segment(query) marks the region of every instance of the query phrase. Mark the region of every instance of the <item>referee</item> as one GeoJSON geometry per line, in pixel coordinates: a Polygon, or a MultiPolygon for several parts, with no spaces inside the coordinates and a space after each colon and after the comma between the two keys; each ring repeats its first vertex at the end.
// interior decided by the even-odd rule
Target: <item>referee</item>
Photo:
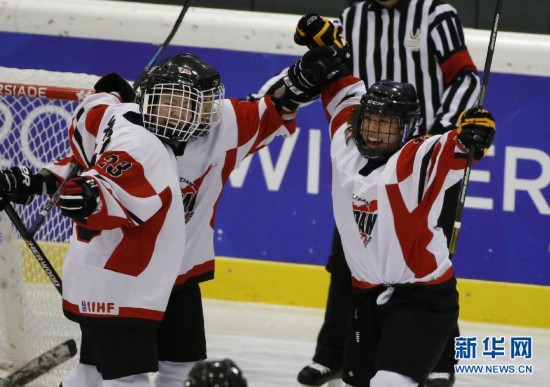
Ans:
{"type": "MultiPolygon", "coordinates": [[[[386,79],[414,84],[420,101],[422,122],[416,134],[439,134],[456,127],[459,114],[466,109],[474,106],[479,94],[480,83],[476,68],[466,47],[462,25],[455,9],[450,5],[440,0],[366,0],[354,4],[344,10],[339,20],[334,23],[351,46],[353,74],[363,80],[368,88],[375,82],[386,79]]],[[[331,278],[324,322],[319,332],[313,362],[302,369],[298,375],[298,380],[302,385],[319,386],[333,379],[340,378],[345,339],[353,302],[353,291],[351,285],[351,275],[344,256],[339,235],[335,227],[331,251],[326,268],[331,274],[331,278]]],[[[430,375],[426,386],[452,386],[454,382],[454,337],[459,335],[458,326],[454,336],[450,338],[439,362],[430,375]]],[[[334,31],[332,26],[327,26],[327,19],[320,24],[312,22],[311,15],[307,15],[299,21],[298,28],[302,33],[303,43],[311,47],[316,45],[312,37],[322,35],[326,44],[334,31]]],[[[450,239],[458,199],[459,183],[446,192],[444,204],[438,223],[450,239]]]]}

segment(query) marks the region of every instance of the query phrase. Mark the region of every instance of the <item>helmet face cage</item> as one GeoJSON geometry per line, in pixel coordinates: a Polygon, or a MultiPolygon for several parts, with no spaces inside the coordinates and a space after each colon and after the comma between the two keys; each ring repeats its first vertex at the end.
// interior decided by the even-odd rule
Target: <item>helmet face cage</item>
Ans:
{"type": "Polygon", "coordinates": [[[158,137],[171,142],[185,142],[194,137],[201,137],[207,134],[210,130],[218,125],[221,119],[222,102],[224,97],[224,88],[222,84],[206,90],[200,90],[192,85],[172,83],[160,83],[144,91],[142,99],[142,110],[145,126],[158,137]]]}
{"type": "Polygon", "coordinates": [[[191,54],[178,54],[163,61],[149,70],[143,77],[136,81],[136,101],[140,106],[145,127],[166,143],[174,144],[185,142],[194,137],[201,137],[207,134],[220,123],[225,91],[218,72],[207,63],[196,56],[191,54]]]}
{"type": "Polygon", "coordinates": [[[419,122],[420,113],[418,109],[419,105],[413,86],[390,81],[382,81],[374,84],[362,98],[360,105],[356,107],[350,122],[351,130],[351,136],[361,154],[368,159],[386,160],[406,143],[414,132],[419,122]],[[405,94],[401,89],[402,85],[406,85],[405,94]]]}

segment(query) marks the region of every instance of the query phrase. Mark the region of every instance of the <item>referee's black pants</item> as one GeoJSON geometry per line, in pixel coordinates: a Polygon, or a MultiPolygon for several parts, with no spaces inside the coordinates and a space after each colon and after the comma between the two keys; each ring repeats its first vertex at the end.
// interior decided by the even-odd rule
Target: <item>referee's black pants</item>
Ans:
{"type": "Polygon", "coordinates": [[[316,349],[313,359],[314,361],[331,369],[337,370],[342,368],[343,356],[346,337],[353,305],[353,292],[351,284],[351,273],[344,256],[341,240],[336,227],[334,229],[331,252],[326,267],[331,276],[324,321],[318,335],[316,349]]]}

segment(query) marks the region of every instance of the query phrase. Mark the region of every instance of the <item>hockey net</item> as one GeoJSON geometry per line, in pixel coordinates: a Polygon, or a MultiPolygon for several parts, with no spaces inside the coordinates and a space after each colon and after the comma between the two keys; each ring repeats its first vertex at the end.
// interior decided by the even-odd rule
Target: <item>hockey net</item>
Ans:
{"type": "MultiPolygon", "coordinates": [[[[8,168],[15,165],[24,165],[35,171],[52,161],[67,155],[70,151],[67,135],[67,130],[71,116],[78,103],[78,99],[89,93],[98,76],[93,75],[0,68],[0,168],[8,168]]],[[[78,326],[65,318],[61,310],[61,297],[15,229],[4,212],[0,212],[0,367],[5,373],[9,373],[58,344],[70,338],[78,342],[80,337],[78,326]]],[[[61,276],[62,263],[70,230],[70,220],[61,216],[55,207],[34,237],[61,276]]],[[[13,205],[27,227],[31,224],[45,204],[46,197],[38,197],[28,206],[13,205]]],[[[77,359],[73,359],[30,384],[34,386],[57,386],[63,376],[77,359]]]]}

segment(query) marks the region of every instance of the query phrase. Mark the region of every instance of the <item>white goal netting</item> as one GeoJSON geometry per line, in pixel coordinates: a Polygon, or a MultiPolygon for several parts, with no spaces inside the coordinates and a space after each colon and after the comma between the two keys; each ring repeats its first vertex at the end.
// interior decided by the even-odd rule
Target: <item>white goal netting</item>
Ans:
{"type": "MultiPolygon", "coordinates": [[[[93,75],[0,68],[0,168],[7,168],[16,165],[24,165],[36,171],[48,163],[70,153],[67,135],[71,115],[81,97],[91,89],[98,77],[93,75]]],[[[79,327],[65,318],[61,310],[61,297],[16,231],[5,213],[0,211],[0,368],[4,373],[10,373],[35,357],[70,338],[79,342],[79,327]]],[[[61,267],[70,230],[70,220],[62,217],[55,207],[35,236],[45,254],[61,276],[61,267]]],[[[31,386],[58,386],[62,377],[77,359],[73,359],[33,382],[31,386]]],[[[46,198],[35,198],[30,206],[14,206],[24,223],[29,226],[44,206],[46,198]]]]}

